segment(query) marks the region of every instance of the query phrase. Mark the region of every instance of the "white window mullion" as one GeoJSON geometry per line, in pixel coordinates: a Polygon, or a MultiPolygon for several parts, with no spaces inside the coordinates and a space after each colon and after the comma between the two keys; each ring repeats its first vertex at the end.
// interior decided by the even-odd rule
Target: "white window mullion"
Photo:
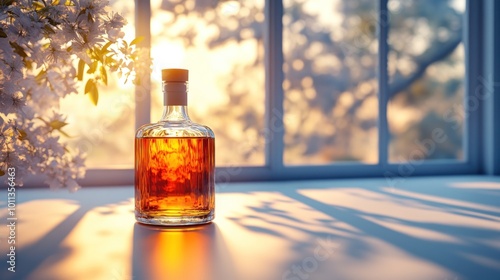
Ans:
{"type": "Polygon", "coordinates": [[[266,77],[265,81],[266,97],[266,111],[265,115],[266,131],[265,137],[266,143],[266,165],[273,170],[280,170],[283,166],[283,155],[284,145],[283,138],[284,134],[283,111],[283,89],[282,85],[283,79],[283,51],[282,47],[283,29],[282,17],[283,15],[283,4],[281,0],[267,0],[265,4],[265,29],[266,33],[264,38],[265,50],[265,69],[266,77]]]}
{"type": "Polygon", "coordinates": [[[378,95],[379,99],[378,110],[378,139],[379,161],[379,165],[384,166],[388,165],[388,144],[389,134],[387,117],[388,91],[388,56],[389,48],[388,43],[389,21],[389,13],[387,7],[387,0],[379,0],[378,29],[379,38],[378,39],[379,54],[378,69],[378,95]]]}
{"type": "MultiPolygon", "coordinates": [[[[484,22],[483,35],[484,37],[481,52],[479,46],[473,45],[478,39],[473,37],[475,33],[469,32],[470,49],[472,54],[482,52],[484,62],[482,75],[476,75],[476,78],[472,72],[468,77],[473,78],[472,82],[480,82],[472,88],[469,86],[470,93],[467,111],[471,114],[478,110],[473,110],[472,103],[476,100],[482,100],[484,109],[483,121],[481,124],[482,134],[484,139],[482,145],[476,145],[483,147],[484,160],[483,158],[484,173],[491,175],[500,175],[500,150],[498,146],[500,142],[500,48],[500,37],[499,33],[500,23],[500,2],[492,0],[488,0],[481,3],[484,3],[482,19],[484,22]]],[[[474,9],[478,7],[470,3],[471,15],[468,19],[471,23],[476,23],[481,20],[473,16],[474,9]]],[[[473,63],[472,58],[468,63],[473,63]]],[[[478,129],[471,126],[470,129],[478,129]]]]}

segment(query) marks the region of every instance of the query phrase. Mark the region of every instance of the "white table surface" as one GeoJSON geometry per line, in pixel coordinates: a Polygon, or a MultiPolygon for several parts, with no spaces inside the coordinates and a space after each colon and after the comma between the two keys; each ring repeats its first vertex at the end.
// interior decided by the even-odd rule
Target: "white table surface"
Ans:
{"type": "Polygon", "coordinates": [[[89,280],[100,279],[115,280],[132,279],[136,280],[173,279],[193,280],[202,279],[233,280],[310,279],[361,280],[368,279],[401,280],[453,280],[472,279],[479,280],[500,279],[500,178],[480,176],[408,178],[391,188],[385,179],[303,181],[264,183],[236,183],[219,186],[216,197],[216,218],[214,223],[204,226],[170,229],[143,226],[135,222],[133,212],[133,187],[84,188],[75,193],[42,189],[19,189],[17,193],[16,273],[7,271],[7,193],[3,187],[0,193],[0,279],[62,279],[89,280]]]}

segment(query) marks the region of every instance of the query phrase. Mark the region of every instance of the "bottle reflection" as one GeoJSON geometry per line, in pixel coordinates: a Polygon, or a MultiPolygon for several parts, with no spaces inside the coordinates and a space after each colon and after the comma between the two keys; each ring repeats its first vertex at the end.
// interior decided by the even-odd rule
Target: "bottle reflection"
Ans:
{"type": "Polygon", "coordinates": [[[216,224],[212,223],[206,225],[172,228],[168,228],[153,226],[149,226],[136,223],[134,227],[133,264],[132,279],[187,279],[191,280],[226,279],[232,279],[232,265],[225,245],[224,245],[222,236],[216,224]]]}

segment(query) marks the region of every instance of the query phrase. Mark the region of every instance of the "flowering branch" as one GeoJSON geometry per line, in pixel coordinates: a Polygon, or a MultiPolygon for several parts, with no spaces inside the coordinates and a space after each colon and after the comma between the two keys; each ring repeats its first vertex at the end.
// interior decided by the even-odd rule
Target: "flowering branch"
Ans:
{"type": "Polygon", "coordinates": [[[77,180],[85,175],[84,156],[80,151],[70,151],[66,144],[60,142],[61,136],[68,136],[62,129],[67,125],[65,116],[59,113],[59,101],[69,94],[76,94],[79,83],[85,83],[84,91],[95,105],[98,101],[98,85],[107,85],[109,72],[115,72],[137,84],[144,72],[150,70],[149,54],[135,47],[140,38],[128,43],[123,39],[124,34],[121,30],[126,22],[120,14],[106,11],[108,3],[103,0],[25,0],[13,1],[0,0],[0,176],[4,175],[7,167],[16,167],[18,175],[33,174],[43,174],[46,182],[53,188],[66,187],[71,190],[78,188],[77,180]]]}

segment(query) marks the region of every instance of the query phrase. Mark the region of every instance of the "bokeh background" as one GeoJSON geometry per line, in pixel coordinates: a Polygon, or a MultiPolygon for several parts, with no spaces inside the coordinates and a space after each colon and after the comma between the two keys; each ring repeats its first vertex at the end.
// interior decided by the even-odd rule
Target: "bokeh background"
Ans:
{"type": "MultiPolygon", "coordinates": [[[[423,155],[426,160],[463,160],[463,141],[465,55],[462,40],[465,0],[389,0],[387,20],[379,23],[376,0],[343,1],[339,0],[285,0],[283,21],[284,81],[284,112],[285,136],[284,164],[289,165],[329,164],[340,162],[376,163],[378,159],[378,27],[386,23],[389,28],[389,45],[388,62],[389,84],[388,92],[389,158],[390,162],[403,162],[408,160],[412,152],[421,147],[418,143],[432,138],[432,130],[441,128],[447,137],[445,143],[436,143],[436,149],[423,155]]],[[[151,29],[153,58],[151,120],[156,121],[160,118],[163,104],[160,83],[160,69],[170,67],[181,67],[190,69],[189,113],[193,120],[210,126],[216,134],[216,162],[218,166],[257,166],[265,164],[264,145],[265,83],[264,70],[264,0],[221,1],[215,0],[151,0],[151,29]]],[[[116,167],[133,168],[134,113],[134,87],[115,76],[107,88],[102,88],[99,103],[96,107],[83,95],[71,96],[63,102],[62,108],[68,115],[68,142],[89,152],[87,163],[89,168],[116,167]]],[[[134,1],[110,1],[127,19],[126,38],[134,39],[134,1]]]]}

